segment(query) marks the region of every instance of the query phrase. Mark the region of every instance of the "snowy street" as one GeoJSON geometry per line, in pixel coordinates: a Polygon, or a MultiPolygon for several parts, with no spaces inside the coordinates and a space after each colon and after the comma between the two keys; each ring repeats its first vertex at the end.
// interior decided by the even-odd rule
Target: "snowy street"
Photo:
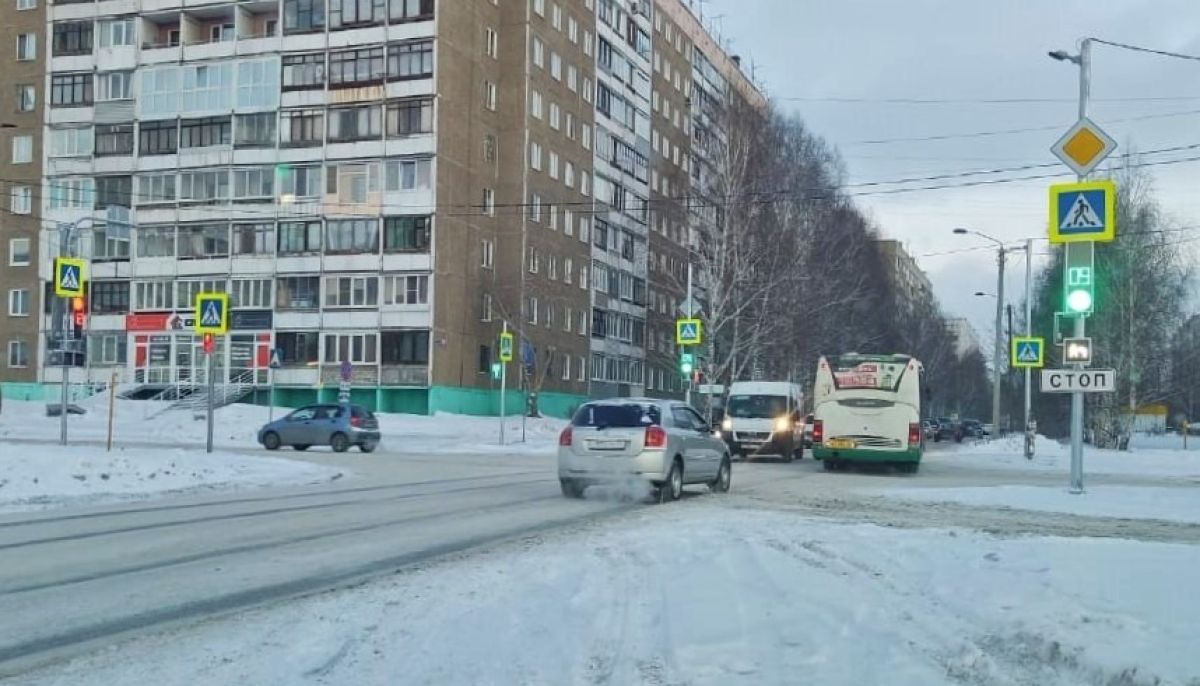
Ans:
{"type": "Polygon", "coordinates": [[[1189,683],[1200,677],[1199,640],[1189,628],[1200,601],[1186,592],[1200,559],[1200,524],[1126,510],[1105,518],[1101,499],[1151,490],[1183,502],[1200,494],[1200,456],[1189,451],[1094,456],[1089,485],[1092,511],[1070,514],[1034,502],[1020,508],[954,497],[957,492],[1012,488],[1054,493],[1064,490],[1065,472],[1054,469],[1055,445],[1031,465],[997,445],[932,449],[917,477],[880,473],[825,473],[811,460],[788,464],[766,461],[735,464],[733,493],[722,497],[692,486],[683,502],[657,506],[596,496],[580,502],[561,498],[548,452],[443,455],[306,453],[304,459],[346,475],[336,480],[256,491],[195,492],[143,502],[0,515],[0,618],[0,674],[23,684],[153,683],[712,684],[814,683],[993,684],[1189,683]],[[1155,470],[1127,469],[1129,459],[1142,459],[1155,470]]]}

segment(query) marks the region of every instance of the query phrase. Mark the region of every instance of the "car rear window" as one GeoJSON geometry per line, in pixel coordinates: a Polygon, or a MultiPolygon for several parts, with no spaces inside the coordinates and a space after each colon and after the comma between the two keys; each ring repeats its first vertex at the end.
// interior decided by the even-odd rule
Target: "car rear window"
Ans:
{"type": "Polygon", "coordinates": [[[627,404],[599,404],[585,405],[576,412],[572,422],[573,426],[604,428],[633,428],[661,424],[661,418],[658,408],[653,406],[644,406],[634,403],[627,404]]]}

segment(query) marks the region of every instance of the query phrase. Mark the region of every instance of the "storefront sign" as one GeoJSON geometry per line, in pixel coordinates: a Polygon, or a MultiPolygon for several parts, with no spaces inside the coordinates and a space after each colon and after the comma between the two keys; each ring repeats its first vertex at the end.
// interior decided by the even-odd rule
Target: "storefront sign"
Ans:
{"type": "Polygon", "coordinates": [[[231,323],[230,328],[233,330],[268,330],[272,328],[273,324],[273,310],[233,310],[231,313],[231,323]]]}

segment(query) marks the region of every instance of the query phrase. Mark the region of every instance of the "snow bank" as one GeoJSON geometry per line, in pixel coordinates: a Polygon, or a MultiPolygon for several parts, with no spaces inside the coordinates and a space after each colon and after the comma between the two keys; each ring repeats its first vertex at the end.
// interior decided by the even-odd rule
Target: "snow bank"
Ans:
{"type": "Polygon", "coordinates": [[[142,448],[118,448],[108,453],[102,447],[16,444],[0,441],[0,511],[14,511],[137,499],[172,492],[199,489],[258,487],[326,481],[342,472],[338,469],[297,460],[216,452],[209,454],[199,450],[142,448]]]}
{"type": "MultiPolygon", "coordinates": [[[[520,417],[509,417],[506,422],[506,446],[499,445],[499,419],[445,414],[430,416],[378,413],[383,434],[382,449],[386,452],[432,454],[492,454],[496,453],[553,454],[557,445],[557,436],[566,423],[558,419],[530,418],[525,420],[525,442],[521,442],[522,422],[520,417]]],[[[194,419],[190,410],[173,411],[155,415],[156,411],[165,407],[163,403],[117,399],[115,409],[115,435],[117,444],[160,443],[203,447],[205,439],[205,421],[194,419]]],[[[244,404],[235,404],[216,410],[214,442],[222,448],[255,448],[257,431],[268,419],[268,407],[244,404]]],[[[11,438],[56,440],[59,434],[59,419],[46,416],[44,403],[5,400],[0,419],[0,440],[11,438]]],[[[73,440],[103,441],[107,433],[108,397],[101,394],[78,403],[88,413],[69,417],[69,435],[73,440]]],[[[273,417],[277,419],[292,410],[276,407],[273,417]]]]}
{"type": "MultiPolygon", "coordinates": [[[[931,452],[928,456],[934,459],[969,460],[972,464],[1005,469],[1047,471],[1069,474],[1070,456],[1069,446],[1049,439],[1039,438],[1034,459],[1024,459],[1021,438],[1009,437],[994,441],[957,445],[949,452],[931,452]]],[[[1088,446],[1084,448],[1084,473],[1123,474],[1169,477],[1200,477],[1200,451],[1142,448],[1135,445],[1134,449],[1127,451],[1100,450],[1088,446]]],[[[1195,443],[1200,444],[1200,436],[1195,443]]]]}
{"type": "Polygon", "coordinates": [[[1129,519],[1154,519],[1192,523],[1200,523],[1200,486],[1187,487],[1087,486],[1085,494],[1072,496],[1066,488],[1012,485],[983,487],[879,489],[870,491],[876,494],[926,502],[951,502],[969,505],[1055,512],[1087,516],[1110,517],[1129,519]]]}
{"type": "Polygon", "coordinates": [[[577,531],[523,540],[495,552],[411,570],[390,579],[124,644],[37,674],[21,675],[30,684],[154,683],[159,685],[340,683],[493,684],[884,684],[903,686],[946,684],[1183,684],[1200,677],[1196,654],[1196,617],[1200,615],[1200,594],[1179,592],[1192,586],[1200,550],[1194,546],[1087,539],[1000,539],[964,531],[891,529],[867,525],[842,525],[785,514],[721,507],[713,497],[646,510],[577,531]]]}

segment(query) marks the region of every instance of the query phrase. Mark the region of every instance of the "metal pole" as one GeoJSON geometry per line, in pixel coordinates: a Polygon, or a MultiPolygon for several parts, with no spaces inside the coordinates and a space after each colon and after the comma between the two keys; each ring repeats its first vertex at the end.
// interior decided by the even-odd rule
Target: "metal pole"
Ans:
{"type": "MultiPolygon", "coordinates": [[[[1032,291],[1033,271],[1032,267],[1033,247],[1033,239],[1027,239],[1026,245],[1025,306],[1025,336],[1032,336],[1032,291]]],[[[1023,430],[1029,433],[1031,425],[1031,371],[1027,366],[1024,370],[1024,413],[1023,430]]],[[[1025,443],[1025,455],[1028,459],[1033,456],[1034,444],[1032,438],[1025,443]]]]}
{"type": "MultiPolygon", "coordinates": [[[[60,333],[58,340],[62,378],[60,386],[61,395],[60,400],[60,443],[66,446],[68,442],[68,426],[69,368],[67,354],[67,336],[71,329],[69,321],[70,311],[67,298],[58,297],[59,306],[55,309],[61,311],[57,319],[60,333]]],[[[64,257],[71,257],[70,241],[74,224],[60,225],[60,247],[59,254],[64,257]]]]}
{"type": "MultiPolygon", "coordinates": [[[[1084,398],[1082,392],[1073,392],[1071,400],[1071,447],[1070,492],[1074,494],[1083,494],[1083,432],[1084,398]]],[[[1081,41],[1078,67],[1080,71],[1079,90],[1079,118],[1086,118],[1090,91],[1090,59],[1091,43],[1090,39],[1085,38],[1081,41]]],[[[1080,338],[1086,335],[1085,319],[1082,315],[1075,317],[1074,336],[1080,338]]],[[[1079,175],[1078,180],[1081,182],[1086,180],[1086,175],[1079,175]]],[[[1082,369],[1084,365],[1080,364],[1076,367],[1082,369]]]]}
{"type": "Polygon", "coordinates": [[[115,406],[115,393],[118,376],[118,372],[114,370],[111,375],[110,384],[107,435],[107,441],[106,450],[111,452],[113,441],[114,414],[115,406]]]}
{"type": "Polygon", "coordinates": [[[1002,245],[998,251],[997,305],[996,309],[993,365],[992,430],[994,435],[998,436],[1000,432],[1001,370],[1003,332],[1004,286],[1005,258],[1005,250],[1002,245]]]}
{"type": "Polygon", "coordinates": [[[206,401],[207,409],[206,414],[207,418],[206,437],[206,453],[213,453],[214,413],[215,373],[215,354],[216,340],[214,335],[213,344],[213,351],[208,353],[207,368],[207,396],[206,401]]]}
{"type": "MultiPolygon", "coordinates": [[[[687,267],[687,289],[685,301],[688,305],[687,317],[691,318],[695,312],[692,307],[693,287],[693,266],[690,258],[687,267]]],[[[692,404],[692,380],[694,376],[694,370],[685,381],[685,403],[690,407],[692,404]]],[[[697,368],[698,363],[693,357],[693,369],[697,368]]]]}
{"type": "Polygon", "coordinates": [[[274,369],[268,369],[269,380],[268,401],[269,409],[268,420],[269,424],[273,420],[274,398],[275,387],[274,380],[274,369]]]}
{"type": "MultiPolygon", "coordinates": [[[[507,381],[507,362],[501,360],[501,377],[500,379],[501,383],[499,404],[500,404],[499,410],[500,424],[499,441],[500,445],[505,445],[505,400],[507,381]]],[[[507,320],[503,320],[502,332],[507,334],[508,330],[507,320]]]]}

